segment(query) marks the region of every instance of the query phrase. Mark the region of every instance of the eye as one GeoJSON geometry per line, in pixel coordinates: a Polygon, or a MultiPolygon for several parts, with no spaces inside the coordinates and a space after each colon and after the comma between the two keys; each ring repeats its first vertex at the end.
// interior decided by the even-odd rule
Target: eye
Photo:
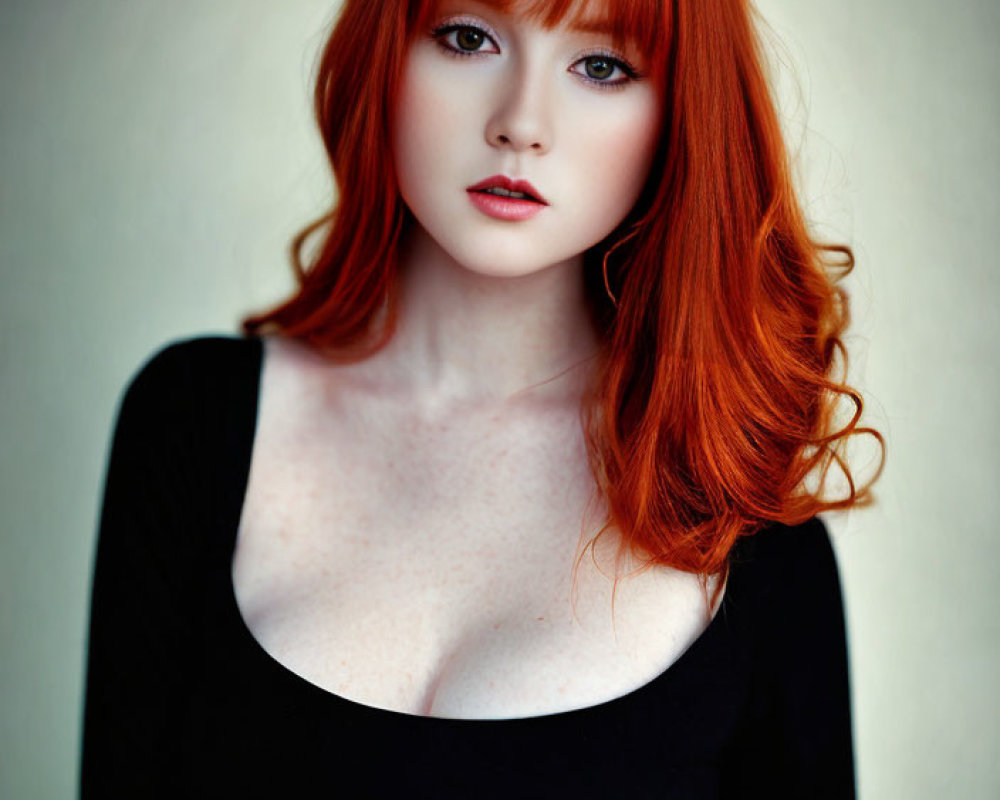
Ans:
{"type": "Polygon", "coordinates": [[[589,82],[600,85],[604,88],[618,87],[638,78],[639,74],[632,66],[622,59],[609,55],[595,54],[581,59],[572,65],[571,71],[579,75],[589,82]]]}
{"type": "Polygon", "coordinates": [[[457,55],[470,55],[484,53],[500,53],[499,49],[493,39],[486,31],[474,25],[468,24],[448,24],[435,29],[432,34],[442,48],[457,55]]]}

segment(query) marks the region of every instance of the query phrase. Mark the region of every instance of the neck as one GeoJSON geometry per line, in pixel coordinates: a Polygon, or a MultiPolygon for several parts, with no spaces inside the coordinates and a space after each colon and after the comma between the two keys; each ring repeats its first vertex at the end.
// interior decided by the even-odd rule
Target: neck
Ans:
{"type": "Polygon", "coordinates": [[[398,315],[396,333],[376,358],[398,378],[415,400],[443,407],[465,403],[498,405],[520,396],[578,402],[590,377],[600,345],[585,302],[582,256],[521,276],[493,276],[473,272],[452,259],[416,224],[401,248],[398,315]]]}

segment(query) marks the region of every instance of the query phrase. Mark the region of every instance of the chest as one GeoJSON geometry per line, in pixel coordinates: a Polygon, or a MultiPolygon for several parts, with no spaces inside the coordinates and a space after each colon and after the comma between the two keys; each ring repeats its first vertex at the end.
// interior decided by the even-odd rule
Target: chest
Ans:
{"type": "Polygon", "coordinates": [[[250,475],[233,564],[234,591],[247,627],[265,650],[289,670],[328,691],[363,704],[421,715],[482,718],[541,715],[597,704],[626,693],[656,677],[683,653],[709,622],[697,577],[660,568],[614,582],[614,544],[609,536],[592,552],[579,550],[599,528],[603,517],[576,420],[495,421],[402,426],[344,413],[323,417],[339,421],[326,427],[300,422],[317,418],[306,409],[291,415],[277,389],[270,397],[263,391],[250,475]]]}

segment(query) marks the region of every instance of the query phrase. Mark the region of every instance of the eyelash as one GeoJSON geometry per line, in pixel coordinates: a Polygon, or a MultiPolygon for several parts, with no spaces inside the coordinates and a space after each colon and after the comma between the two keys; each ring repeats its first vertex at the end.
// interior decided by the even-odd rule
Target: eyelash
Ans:
{"type": "MultiPolygon", "coordinates": [[[[620,56],[604,51],[596,51],[577,60],[573,66],[594,58],[604,59],[621,72],[624,77],[613,81],[599,80],[582,73],[574,71],[576,75],[586,82],[602,90],[610,90],[623,89],[630,83],[642,77],[634,66],[620,56]]],[[[445,53],[458,58],[464,58],[489,55],[491,51],[467,51],[444,42],[446,36],[464,30],[470,30],[479,33],[488,41],[498,48],[495,38],[492,34],[478,25],[465,22],[449,22],[435,28],[430,34],[445,53]]]]}

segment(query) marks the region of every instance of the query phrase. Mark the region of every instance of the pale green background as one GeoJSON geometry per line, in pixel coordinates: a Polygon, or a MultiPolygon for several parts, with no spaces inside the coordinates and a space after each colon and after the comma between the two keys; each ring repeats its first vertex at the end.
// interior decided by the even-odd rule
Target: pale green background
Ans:
{"type": "MultiPolygon", "coordinates": [[[[0,798],[70,798],[75,791],[87,604],[97,508],[110,426],[121,386],[146,356],[171,337],[232,329],[241,313],[277,297],[289,283],[284,244],[299,224],[320,209],[329,187],[308,109],[309,73],[333,9],[328,1],[3,0],[0,48],[2,136],[0,214],[0,478],[0,798]]],[[[851,635],[859,784],[864,800],[1000,797],[1000,618],[997,599],[1000,438],[998,215],[1000,4],[993,0],[946,3],[923,0],[761,1],[802,89],[780,80],[789,133],[798,148],[809,216],[856,248],[854,374],[892,448],[877,507],[831,520],[841,561],[851,635]]]]}

